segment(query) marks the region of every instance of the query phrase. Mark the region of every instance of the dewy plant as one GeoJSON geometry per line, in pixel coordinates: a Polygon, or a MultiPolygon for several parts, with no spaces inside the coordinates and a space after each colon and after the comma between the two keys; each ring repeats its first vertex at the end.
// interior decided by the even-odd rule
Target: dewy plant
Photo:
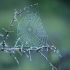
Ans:
{"type": "Polygon", "coordinates": [[[24,53],[25,53],[27,57],[31,60],[33,60],[31,58],[32,54],[31,56],[31,51],[34,51],[40,53],[40,55],[42,55],[48,63],[49,65],[52,69],[52,70],[56,70],[58,69],[54,66],[52,64],[48,59],[43,53],[44,49],[43,51],[44,47],[47,51],[48,53],[49,49],[52,50],[54,51],[52,52],[56,52],[61,58],[61,54],[60,56],[59,52],[54,45],[49,45],[47,42],[47,38],[48,36],[42,24],[42,23],[41,19],[39,15],[39,11],[36,10],[36,8],[34,10],[34,7],[36,7],[38,6],[38,3],[35,4],[31,5],[26,7],[22,10],[19,12],[18,13],[15,9],[14,17],[10,23],[8,30],[6,30],[3,28],[5,30],[6,34],[5,35],[1,34],[0,35],[3,39],[3,40],[0,44],[0,51],[2,51],[8,53],[12,56],[13,56],[16,61],[18,64],[19,66],[19,62],[16,57],[15,54],[16,51],[19,52],[20,56],[21,55],[24,53]],[[11,47],[6,43],[6,39],[8,39],[9,33],[10,32],[12,32],[10,30],[13,25],[13,21],[14,23],[16,20],[17,24],[17,40],[14,46],[12,47],[11,47]],[[18,16],[22,17],[19,21],[17,17],[18,17],[18,16]],[[29,54],[26,54],[27,51],[29,54]],[[19,41],[20,43],[18,46],[19,41]],[[33,9],[30,9],[31,8],[33,9]],[[25,15],[22,15],[23,14],[25,15]]]}

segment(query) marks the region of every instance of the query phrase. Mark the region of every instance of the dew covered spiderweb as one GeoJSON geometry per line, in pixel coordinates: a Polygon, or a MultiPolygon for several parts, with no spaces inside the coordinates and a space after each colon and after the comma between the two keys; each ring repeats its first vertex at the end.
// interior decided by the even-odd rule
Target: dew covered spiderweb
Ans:
{"type": "Polygon", "coordinates": [[[21,38],[20,39],[21,44],[22,44],[26,47],[39,47],[43,45],[44,44],[45,44],[44,40],[45,42],[44,38],[45,39],[47,40],[47,36],[46,31],[45,31],[43,26],[42,23],[41,19],[38,14],[40,13],[37,12],[33,13],[35,12],[31,12],[27,14],[25,15],[27,16],[23,16],[23,17],[19,23],[18,22],[17,31],[18,31],[17,36],[21,38]]]}

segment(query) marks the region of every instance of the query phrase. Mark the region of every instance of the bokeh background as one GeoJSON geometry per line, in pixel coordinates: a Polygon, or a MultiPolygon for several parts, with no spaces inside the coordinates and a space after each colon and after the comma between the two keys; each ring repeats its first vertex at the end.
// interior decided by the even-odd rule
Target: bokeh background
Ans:
{"type": "MultiPolygon", "coordinates": [[[[47,33],[49,37],[57,48],[59,49],[60,53],[62,56],[62,58],[60,58],[56,53],[55,55],[52,51],[52,53],[47,53],[49,54],[45,53],[46,54],[47,54],[50,61],[51,62],[53,62],[51,63],[59,69],[57,70],[70,70],[70,1],[68,0],[0,0],[0,33],[5,34],[5,31],[1,29],[3,28],[8,29],[9,24],[10,22],[13,18],[14,14],[14,10],[17,9],[18,11],[26,6],[37,3],[40,5],[38,5],[40,16],[40,17],[42,20],[43,25],[46,30],[47,33]]],[[[33,61],[30,61],[25,55],[24,53],[22,58],[20,55],[16,54],[17,58],[20,63],[20,68],[21,68],[20,70],[51,70],[51,69],[48,64],[44,59],[45,58],[41,57],[38,53],[34,53],[33,51],[32,55],[33,55],[32,59],[33,57],[33,61]]],[[[19,67],[17,63],[16,62],[13,57],[6,53],[0,51],[0,70],[19,70],[19,67]]],[[[7,41],[8,45],[13,46],[15,44],[16,38],[16,27],[17,27],[15,23],[11,29],[11,31],[15,31],[13,32],[15,33],[11,32],[9,37],[7,41]]],[[[0,36],[0,41],[1,43],[2,39],[0,36]]]]}

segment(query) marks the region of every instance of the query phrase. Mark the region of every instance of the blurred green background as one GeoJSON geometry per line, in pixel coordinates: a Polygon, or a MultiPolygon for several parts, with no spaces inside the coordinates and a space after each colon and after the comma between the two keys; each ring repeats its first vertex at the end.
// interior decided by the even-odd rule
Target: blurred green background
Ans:
{"type": "MultiPolygon", "coordinates": [[[[0,0],[0,33],[6,34],[5,33],[5,31],[1,29],[3,28],[7,29],[11,20],[13,19],[14,14],[14,10],[17,9],[18,11],[26,6],[28,6],[32,4],[38,3],[40,5],[38,5],[40,16],[40,17],[42,20],[43,25],[46,30],[47,33],[49,37],[57,48],[59,49],[60,53],[62,56],[62,58],[58,57],[58,55],[53,53],[50,53],[46,54],[50,57],[48,57],[49,59],[52,63],[52,64],[58,68],[58,70],[70,70],[70,1],[68,0],[0,0]]],[[[30,61],[25,55],[24,53],[22,58],[20,55],[16,54],[17,58],[20,63],[20,68],[21,68],[20,70],[51,70],[51,69],[48,64],[44,59],[44,58],[37,53],[32,52],[33,58],[32,56],[33,61],[30,61]]],[[[4,53],[5,52],[0,52],[0,70],[19,70],[19,66],[17,64],[13,57],[8,54],[4,53]]],[[[16,38],[16,25],[15,23],[11,29],[11,31],[14,31],[14,33],[10,33],[9,39],[7,41],[8,45],[13,46],[15,44],[16,38]]],[[[1,43],[2,39],[0,36],[0,41],[1,43]]]]}

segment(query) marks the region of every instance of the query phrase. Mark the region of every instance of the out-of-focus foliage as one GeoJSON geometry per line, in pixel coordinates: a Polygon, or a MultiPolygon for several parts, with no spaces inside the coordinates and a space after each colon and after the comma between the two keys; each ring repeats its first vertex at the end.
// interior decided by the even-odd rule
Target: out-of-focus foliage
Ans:
{"type": "MultiPolygon", "coordinates": [[[[11,20],[12,20],[14,15],[14,11],[16,8],[19,12],[19,10],[24,8],[24,7],[29,5],[32,4],[37,3],[39,4],[38,8],[39,7],[40,18],[42,19],[42,22],[45,28],[47,33],[49,36],[49,37],[57,48],[58,48],[60,52],[63,57],[61,58],[59,58],[56,54],[52,53],[50,57],[48,54],[50,61],[51,59],[51,63],[52,61],[54,65],[60,70],[70,70],[69,66],[70,64],[70,59],[69,61],[70,57],[70,4],[69,0],[0,0],[0,33],[6,33],[1,29],[3,28],[7,29],[11,20]]],[[[51,70],[51,69],[45,61],[39,54],[33,53],[32,52],[33,57],[33,61],[32,62],[23,54],[25,56],[21,57],[19,56],[21,55],[16,54],[17,57],[20,63],[20,68],[21,68],[20,70],[24,69],[25,70],[51,70]]],[[[0,69],[3,70],[19,70],[19,68],[16,62],[13,57],[9,56],[10,55],[3,52],[0,52],[0,69]]],[[[12,46],[13,46],[16,40],[16,35],[15,37],[16,31],[16,26],[17,24],[12,25],[14,26],[11,30],[11,31],[15,31],[14,33],[10,33],[10,36],[8,40],[7,41],[8,44],[12,46]]],[[[2,39],[3,38],[0,38],[0,43],[2,39]]],[[[50,53],[51,52],[47,53],[50,54],[50,53]]]]}

